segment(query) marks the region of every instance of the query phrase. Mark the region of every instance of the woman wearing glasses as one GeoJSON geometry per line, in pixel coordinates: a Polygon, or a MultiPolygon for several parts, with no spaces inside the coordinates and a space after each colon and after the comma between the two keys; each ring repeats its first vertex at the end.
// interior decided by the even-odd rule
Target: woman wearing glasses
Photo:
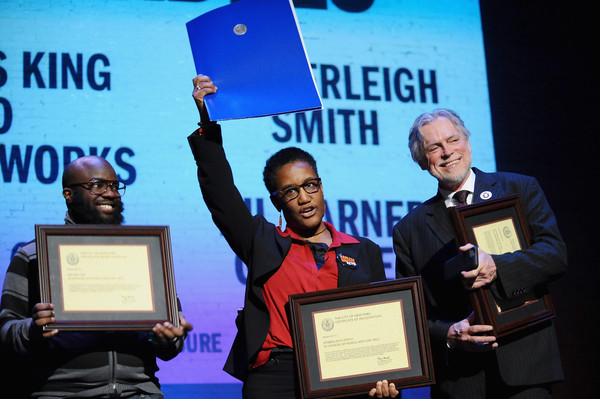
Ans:
{"type": "MultiPolygon", "coordinates": [[[[193,95],[200,114],[200,128],[187,138],[198,167],[198,177],[203,196],[215,223],[237,255],[248,267],[248,273],[244,306],[236,321],[238,332],[224,369],[244,383],[242,392],[245,399],[286,398],[300,398],[293,351],[293,345],[286,308],[288,295],[386,280],[380,248],[368,239],[338,232],[331,224],[323,221],[325,206],[322,182],[318,175],[316,163],[312,156],[299,148],[289,147],[281,150],[267,160],[263,173],[263,179],[273,205],[285,216],[286,228],[282,231],[280,218],[279,227],[259,215],[252,216],[234,184],[231,169],[224,152],[220,126],[209,120],[203,97],[218,90],[208,76],[198,75],[193,80],[194,86],[193,95]]],[[[371,397],[396,397],[398,393],[393,383],[382,381],[368,393],[371,397]]]]}

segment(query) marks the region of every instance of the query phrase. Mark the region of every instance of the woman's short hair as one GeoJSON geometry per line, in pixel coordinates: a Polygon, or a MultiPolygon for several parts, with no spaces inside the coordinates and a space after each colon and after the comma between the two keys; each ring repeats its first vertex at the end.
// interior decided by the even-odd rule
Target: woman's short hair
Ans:
{"type": "Polygon", "coordinates": [[[295,147],[288,147],[280,150],[274,154],[267,160],[263,173],[263,180],[270,195],[277,190],[276,174],[285,164],[296,162],[306,162],[311,166],[318,177],[318,172],[316,162],[312,155],[302,149],[295,147]]]}

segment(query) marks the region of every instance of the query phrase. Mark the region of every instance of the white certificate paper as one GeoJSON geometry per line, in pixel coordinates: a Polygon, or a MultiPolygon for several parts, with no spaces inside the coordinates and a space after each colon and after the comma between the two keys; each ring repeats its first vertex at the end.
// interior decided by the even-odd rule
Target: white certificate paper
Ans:
{"type": "Polygon", "coordinates": [[[377,373],[394,370],[402,370],[410,367],[402,300],[393,301],[324,311],[314,312],[313,317],[321,380],[325,380],[377,373]]]}
{"type": "Polygon", "coordinates": [[[143,244],[111,245],[59,244],[59,256],[64,312],[103,312],[112,311],[117,312],[154,311],[149,252],[148,245],[143,244]]]}
{"type": "Polygon", "coordinates": [[[473,227],[473,231],[477,244],[481,249],[489,254],[495,255],[499,254],[510,253],[521,249],[514,222],[512,218],[508,218],[473,227]]]}

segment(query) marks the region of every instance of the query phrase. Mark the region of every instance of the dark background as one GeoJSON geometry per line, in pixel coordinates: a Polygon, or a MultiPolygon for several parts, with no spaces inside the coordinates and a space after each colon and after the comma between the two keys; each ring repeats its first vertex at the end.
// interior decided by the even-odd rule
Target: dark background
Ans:
{"type": "Polygon", "coordinates": [[[597,380],[600,371],[600,335],[596,329],[600,316],[599,258],[600,252],[598,180],[599,176],[597,131],[600,114],[598,110],[598,63],[594,53],[598,52],[598,20],[594,21],[591,6],[578,9],[573,3],[545,1],[496,2],[480,0],[497,166],[498,171],[509,171],[535,176],[540,182],[557,217],[561,232],[567,244],[569,263],[566,275],[551,284],[551,292],[557,315],[556,322],[566,380],[555,387],[555,398],[600,398],[597,380]]]}

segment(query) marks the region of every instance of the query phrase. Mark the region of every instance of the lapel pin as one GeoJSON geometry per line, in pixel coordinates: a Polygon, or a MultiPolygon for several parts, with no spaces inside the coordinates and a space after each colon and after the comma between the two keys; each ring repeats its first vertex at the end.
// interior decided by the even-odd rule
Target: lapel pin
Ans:
{"type": "Polygon", "coordinates": [[[492,193],[489,191],[485,191],[480,194],[480,198],[483,200],[490,200],[488,199],[492,198],[492,193]]]}
{"type": "Polygon", "coordinates": [[[343,265],[352,268],[356,268],[357,266],[355,259],[349,256],[344,255],[340,253],[337,256],[338,262],[339,260],[342,264],[343,265]]]}

